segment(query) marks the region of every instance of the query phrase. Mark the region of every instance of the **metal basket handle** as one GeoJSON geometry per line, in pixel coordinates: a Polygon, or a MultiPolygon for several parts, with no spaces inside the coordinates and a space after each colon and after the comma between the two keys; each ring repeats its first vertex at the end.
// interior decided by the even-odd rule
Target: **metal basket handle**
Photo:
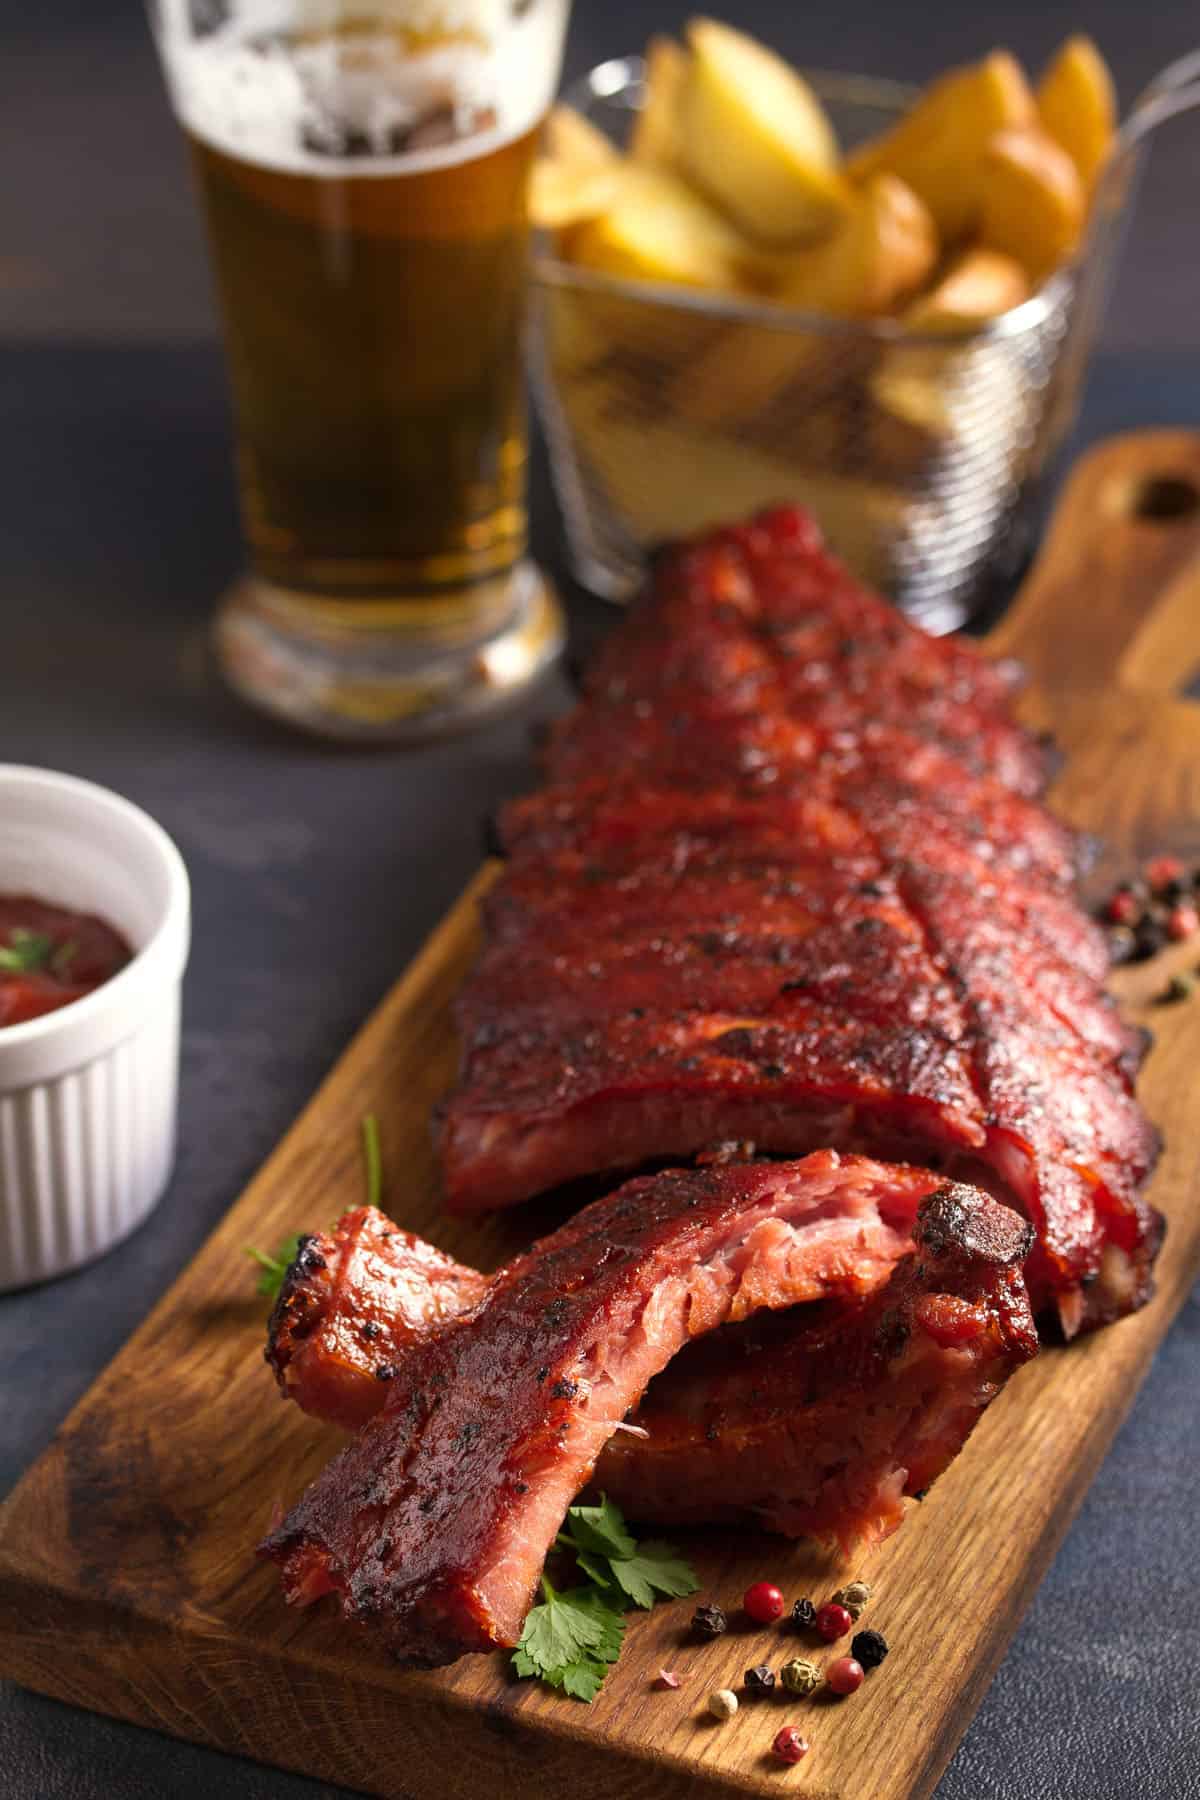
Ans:
{"type": "Polygon", "coordinates": [[[1101,175],[1093,199],[1085,242],[1076,264],[1076,298],[1070,329],[1055,379],[1056,393],[1046,425],[1046,455],[1059,449],[1073,425],[1085,370],[1112,288],[1143,167],[1147,143],[1153,132],[1167,121],[1200,106],[1200,52],[1196,50],[1168,65],[1145,89],[1118,132],[1115,147],[1101,175]]]}
{"type": "Polygon", "coordinates": [[[1134,103],[1131,116],[1136,116],[1143,106],[1161,94],[1180,90],[1187,87],[1200,78],[1200,49],[1186,53],[1169,64],[1153,78],[1134,103]]]}

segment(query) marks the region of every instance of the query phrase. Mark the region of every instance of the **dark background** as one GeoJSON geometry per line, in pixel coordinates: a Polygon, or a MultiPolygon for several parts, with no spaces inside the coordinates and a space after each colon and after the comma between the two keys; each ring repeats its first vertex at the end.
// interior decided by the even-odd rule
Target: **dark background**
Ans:
{"type": "MultiPolygon", "coordinates": [[[[223,383],[203,252],[184,165],[139,11],[94,0],[9,1],[0,68],[0,759],[47,764],[108,782],[150,809],[180,842],[194,879],[195,947],[186,990],[180,1165],[164,1204],[139,1235],[89,1272],[0,1301],[0,1492],[6,1489],[209,1231],[477,863],[479,815],[529,778],[528,724],[563,707],[567,689],[552,679],[520,714],[473,737],[408,754],[331,752],[258,722],[223,692],[207,658],[206,627],[214,598],[238,562],[223,383]]],[[[1195,1499],[1200,1310],[1195,1296],[1178,1320],[1125,1427],[939,1790],[940,1800],[1057,1800],[1198,1794],[1200,1582],[1195,1499]]],[[[1200,39],[1194,4],[1094,0],[1085,13],[1061,0],[979,7],[848,1],[821,10],[762,0],[716,9],[810,65],[920,79],[1002,41],[1036,66],[1069,30],[1087,25],[1112,59],[1126,104],[1157,69],[1200,39]]],[[[1149,173],[1077,440],[1135,424],[1200,423],[1200,225],[1196,205],[1200,125],[1170,127],[1149,173]]],[[[85,1715],[0,1683],[0,1793],[12,1800],[205,1800],[224,1795],[300,1800],[338,1792],[85,1715]]],[[[648,30],[682,22],[683,7],[577,0],[566,73],[640,46],[648,30]]],[[[560,558],[554,511],[540,470],[534,492],[536,548],[553,565],[560,558]]],[[[604,626],[605,608],[572,594],[573,630],[583,642],[604,626]]],[[[951,1594],[930,1597],[929,1656],[934,1659],[951,1594]]],[[[1013,1469],[1013,1507],[1029,1503],[1040,1472],[1013,1469]]]]}

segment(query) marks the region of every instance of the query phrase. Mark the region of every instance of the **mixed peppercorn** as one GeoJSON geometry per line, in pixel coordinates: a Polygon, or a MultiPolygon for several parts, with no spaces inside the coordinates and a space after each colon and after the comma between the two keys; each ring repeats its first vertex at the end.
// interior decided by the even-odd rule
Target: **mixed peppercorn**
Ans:
{"type": "MultiPolygon", "coordinates": [[[[1100,909],[1100,918],[1107,927],[1110,950],[1114,963],[1141,962],[1151,959],[1169,943],[1187,942],[1200,933],[1200,868],[1189,871],[1178,857],[1158,856],[1146,863],[1140,875],[1119,884],[1100,909]]],[[[1160,998],[1173,1000],[1187,997],[1195,988],[1194,976],[1176,977],[1160,998]]]]}
{"type": "MultiPolygon", "coordinates": [[[[816,1661],[797,1655],[784,1662],[777,1672],[767,1663],[745,1669],[741,1692],[746,1700],[766,1700],[779,1692],[803,1700],[819,1693],[841,1700],[857,1691],[871,1671],[879,1667],[888,1654],[888,1643],[879,1631],[867,1628],[853,1635],[850,1654],[839,1655],[823,1671],[816,1661]]],[[[851,1631],[872,1597],[869,1584],[855,1579],[818,1606],[807,1596],[794,1601],[788,1621],[792,1630],[833,1643],[851,1631]]],[[[757,1624],[776,1624],[788,1610],[785,1596],[776,1584],[760,1580],[745,1591],[742,1603],[743,1616],[757,1624]]],[[[697,1606],[691,1622],[693,1634],[701,1639],[717,1639],[729,1630],[729,1615],[715,1602],[697,1606]]],[[[796,1726],[786,1725],[775,1734],[770,1751],[780,1762],[795,1764],[808,1754],[811,1745],[796,1726]]],[[[720,1688],[708,1696],[707,1711],[716,1721],[727,1722],[739,1711],[738,1694],[731,1688],[720,1688]]],[[[678,1679],[659,1674],[659,1685],[677,1685],[678,1679]]]]}

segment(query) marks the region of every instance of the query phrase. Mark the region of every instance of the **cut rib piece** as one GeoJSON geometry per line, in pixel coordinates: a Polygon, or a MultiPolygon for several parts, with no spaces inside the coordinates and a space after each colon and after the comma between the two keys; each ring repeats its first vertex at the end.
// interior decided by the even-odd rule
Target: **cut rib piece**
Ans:
{"type": "Polygon", "coordinates": [[[822,1152],[796,1164],[748,1164],[670,1172],[634,1181],[592,1205],[497,1275],[482,1302],[464,1317],[415,1343],[400,1362],[384,1408],[321,1475],[262,1548],[282,1567],[285,1595],[298,1604],[335,1592],[345,1617],[370,1626],[404,1663],[436,1664],[472,1650],[515,1644],[548,1551],[568,1507],[616,1427],[650,1381],[690,1339],[758,1311],[871,1291],[909,1245],[919,1202],[938,1187],[935,1175],[822,1152]]]}
{"type": "MultiPolygon", "coordinates": [[[[856,1297],[817,1301],[721,1328],[686,1348],[653,1380],[632,1420],[639,1434],[614,1433],[599,1456],[593,1486],[612,1495],[632,1518],[666,1524],[731,1522],[830,1540],[848,1552],[884,1537],[902,1521],[904,1496],[923,1492],[956,1455],[980,1414],[1008,1377],[1037,1347],[1020,1271],[1033,1230],[1013,1212],[964,1188],[941,1187],[920,1203],[914,1233],[918,1253],[902,1256],[890,1273],[882,1256],[876,1270],[879,1286],[856,1297]]],[[[426,1263],[414,1262],[406,1235],[375,1214],[373,1256],[353,1256],[354,1228],[309,1240],[334,1276],[310,1298],[314,1314],[303,1357],[292,1362],[271,1321],[269,1355],[285,1395],[318,1419],[354,1428],[383,1409],[389,1388],[376,1378],[381,1358],[397,1373],[428,1314],[416,1293],[426,1263]],[[393,1283],[385,1270],[390,1258],[407,1279],[393,1283]],[[363,1323],[378,1325],[378,1336],[363,1338],[363,1323]]]]}
{"type": "Polygon", "coordinates": [[[1032,1240],[1032,1228],[1014,1213],[969,1189],[946,1187],[922,1203],[915,1230],[916,1248],[872,1297],[857,1303],[827,1303],[759,1317],[690,1345],[651,1385],[634,1419],[648,1438],[613,1437],[597,1470],[596,1483],[634,1519],[647,1523],[730,1524],[828,1540],[848,1554],[888,1535],[902,1522],[904,1496],[921,1495],[957,1455],[984,1410],[1013,1372],[1036,1353],[1038,1341],[1019,1268],[1032,1240]]]}
{"type": "Polygon", "coordinates": [[[1024,1209],[1040,1235],[1033,1271],[1038,1308],[1057,1310],[1068,1333],[1128,1311],[1148,1298],[1162,1223],[1139,1195],[1158,1146],[1130,1091],[1143,1045],[1098,991],[1107,966],[1104,939],[1071,898],[1080,843],[1030,798],[1041,755],[1004,713],[1011,681],[964,644],[931,643],[837,568],[802,517],[780,512],[663,554],[648,591],[604,647],[579,709],[555,732],[548,754],[549,787],[508,807],[500,831],[511,858],[484,911],[489,943],[460,1000],[461,1082],[441,1112],[441,1148],[447,1203],[456,1212],[511,1204],[565,1180],[694,1155],[716,1139],[752,1138],[763,1151],[792,1155],[821,1144],[931,1163],[1024,1209]],[[1005,771],[987,766],[1005,742],[1005,771]]]}
{"type": "Polygon", "coordinates": [[[378,1209],[363,1206],[345,1215],[331,1233],[303,1235],[270,1317],[266,1355],[283,1393],[298,1398],[305,1411],[350,1431],[358,1428],[379,1406],[392,1362],[402,1349],[472,1305],[486,1289],[488,1278],[459,1264],[423,1240],[398,1228],[378,1209]]]}

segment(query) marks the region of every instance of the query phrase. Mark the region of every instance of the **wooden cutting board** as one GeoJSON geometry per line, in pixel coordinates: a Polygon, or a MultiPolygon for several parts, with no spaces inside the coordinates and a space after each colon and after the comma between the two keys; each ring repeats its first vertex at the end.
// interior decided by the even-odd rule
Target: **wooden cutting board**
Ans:
{"type": "MultiPolygon", "coordinates": [[[[754,1628],[699,1647],[685,1641],[691,1600],[634,1615],[622,1660],[591,1708],[510,1679],[504,1657],[470,1658],[438,1674],[400,1675],[319,1608],[293,1614],[252,1552],[278,1502],[293,1499],[337,1443],[276,1397],[261,1359],[264,1315],[242,1247],[326,1223],[361,1196],[358,1123],[371,1110],[381,1118],[389,1210],[463,1259],[491,1266],[549,1222],[547,1207],[475,1224],[441,1217],[427,1133],[428,1111],[454,1073],[451,1003],[475,947],[475,902],[491,874],[482,871],[360,1034],[224,1223],[79,1405],[0,1512],[0,1673],[69,1702],[395,1800],[523,1800],[564,1786],[576,1800],[801,1792],[842,1800],[927,1795],[948,1760],[1200,1264],[1200,1208],[1194,1194],[1200,1151],[1200,1004],[1149,1005],[1170,971],[1200,959],[1195,944],[1118,977],[1121,993],[1158,1036],[1142,1092],[1169,1145],[1152,1196],[1171,1221],[1155,1301],[1139,1315],[1066,1350],[1049,1350],[1015,1379],[955,1464],[900,1532],[856,1570],[838,1569],[812,1549],[727,1534],[682,1534],[710,1596],[733,1607],[748,1581],[769,1570],[791,1594],[826,1595],[846,1573],[865,1573],[877,1589],[868,1619],[889,1637],[891,1659],[849,1703],[750,1703],[725,1727],[706,1719],[704,1698],[754,1663],[792,1655],[798,1639],[754,1628]],[[788,1772],[766,1754],[781,1723],[799,1722],[814,1745],[801,1769],[788,1772]],[[655,1692],[652,1677],[665,1663],[685,1677],[679,1692],[655,1692]],[[939,1596],[938,1653],[930,1655],[928,1607],[939,1596]]],[[[1026,701],[1031,724],[1053,728],[1068,757],[1054,799],[1067,818],[1110,839],[1109,867],[1166,848],[1200,862],[1200,708],[1174,698],[1200,652],[1200,436],[1156,432],[1101,445],[1074,472],[1038,566],[992,644],[1026,659],[1038,682],[1026,701]]]]}

